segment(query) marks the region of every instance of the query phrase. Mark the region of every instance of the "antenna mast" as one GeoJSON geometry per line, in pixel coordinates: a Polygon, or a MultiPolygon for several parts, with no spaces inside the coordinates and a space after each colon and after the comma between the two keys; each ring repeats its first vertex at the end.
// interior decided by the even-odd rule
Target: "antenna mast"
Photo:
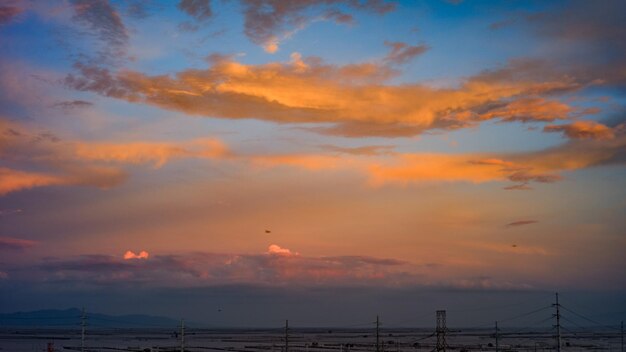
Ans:
{"type": "Polygon", "coordinates": [[[285,352],[288,352],[289,350],[289,327],[288,320],[286,320],[285,323],[285,352]]]}
{"type": "Polygon", "coordinates": [[[556,345],[557,352],[561,352],[561,334],[560,315],[560,311],[559,296],[558,291],[555,295],[556,299],[556,303],[552,305],[556,308],[556,314],[554,315],[556,318],[556,324],[555,326],[557,330],[556,341],[557,347],[556,345]]]}
{"type": "Polygon", "coordinates": [[[622,323],[620,331],[622,332],[622,352],[624,352],[624,322],[622,319],[622,323]]]}
{"type": "Polygon", "coordinates": [[[496,352],[499,352],[499,336],[498,331],[499,333],[498,323],[499,322],[495,321],[495,344],[496,352]]]}
{"type": "Polygon", "coordinates": [[[82,310],[81,319],[81,352],[84,352],[85,346],[85,334],[86,322],[85,313],[85,309],[83,306],[82,310]]]}
{"type": "Polygon", "coordinates": [[[380,342],[379,344],[380,328],[379,330],[380,324],[379,317],[377,314],[376,321],[376,352],[380,352],[380,342]]]}
{"type": "Polygon", "coordinates": [[[181,319],[181,352],[184,352],[185,350],[185,330],[184,319],[181,319]]]}

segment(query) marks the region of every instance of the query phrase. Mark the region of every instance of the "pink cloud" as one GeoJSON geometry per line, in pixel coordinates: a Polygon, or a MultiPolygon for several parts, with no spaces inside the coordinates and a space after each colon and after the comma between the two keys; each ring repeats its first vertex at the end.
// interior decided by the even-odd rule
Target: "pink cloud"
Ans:
{"type": "Polygon", "coordinates": [[[288,256],[298,256],[299,254],[300,253],[290,251],[289,249],[285,248],[283,248],[275,244],[271,244],[268,248],[268,249],[267,253],[271,255],[288,256]]]}
{"type": "Polygon", "coordinates": [[[34,246],[39,243],[35,241],[16,238],[6,237],[0,237],[0,250],[23,250],[34,246]]]}
{"type": "Polygon", "coordinates": [[[146,251],[142,251],[137,254],[132,251],[128,250],[124,255],[124,259],[128,260],[135,259],[148,259],[149,255],[150,254],[146,251]]]}

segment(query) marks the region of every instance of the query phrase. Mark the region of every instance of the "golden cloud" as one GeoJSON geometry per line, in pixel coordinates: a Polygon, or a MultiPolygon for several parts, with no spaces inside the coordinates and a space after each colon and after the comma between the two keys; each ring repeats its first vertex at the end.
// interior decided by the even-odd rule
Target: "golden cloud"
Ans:
{"type": "Polygon", "coordinates": [[[397,136],[418,134],[426,130],[460,128],[490,119],[500,119],[506,121],[550,121],[568,118],[574,109],[562,102],[540,98],[541,94],[579,89],[583,83],[561,77],[549,77],[539,80],[532,74],[525,75],[524,70],[531,70],[526,66],[509,66],[499,71],[484,73],[468,79],[455,88],[438,88],[420,84],[389,85],[385,83],[398,73],[386,65],[367,63],[338,66],[325,64],[315,58],[302,58],[296,53],[290,62],[259,65],[247,65],[222,56],[208,68],[182,71],[173,76],[150,76],[134,71],[123,71],[112,73],[106,69],[78,64],[79,75],[66,76],[65,84],[77,90],[88,91],[133,102],[140,102],[194,115],[232,119],[254,118],[278,122],[317,122],[336,123],[336,127],[313,129],[319,132],[326,132],[348,136],[363,135],[397,136]],[[522,71],[513,75],[510,70],[522,71]]]}
{"type": "Polygon", "coordinates": [[[543,132],[561,132],[569,138],[578,139],[610,139],[614,138],[614,133],[612,129],[600,123],[593,121],[576,121],[569,124],[559,125],[549,125],[544,127],[543,132]]]}

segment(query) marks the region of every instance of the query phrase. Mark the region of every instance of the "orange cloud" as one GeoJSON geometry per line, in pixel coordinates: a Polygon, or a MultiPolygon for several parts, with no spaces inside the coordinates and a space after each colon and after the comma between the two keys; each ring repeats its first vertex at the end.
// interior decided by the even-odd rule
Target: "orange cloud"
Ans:
{"type": "Polygon", "coordinates": [[[225,156],[228,152],[227,148],[221,141],[213,139],[204,139],[181,144],[152,142],[110,143],[79,142],[75,144],[75,153],[76,157],[82,160],[99,161],[110,161],[126,163],[152,163],[157,167],[164,165],[170,158],[191,157],[214,158],[225,156]]]}
{"type": "Polygon", "coordinates": [[[335,156],[315,155],[270,155],[268,156],[255,156],[249,157],[253,164],[265,167],[288,166],[296,167],[311,170],[319,170],[336,168],[347,161],[335,156]]]}
{"type": "Polygon", "coordinates": [[[551,182],[558,179],[558,176],[541,174],[533,171],[532,167],[494,158],[487,155],[479,155],[463,154],[459,155],[437,154],[401,154],[394,158],[390,162],[374,164],[367,168],[371,178],[370,181],[372,185],[381,185],[387,183],[435,182],[455,182],[462,181],[476,183],[509,180],[516,182],[527,182],[531,181],[540,182],[551,182]]]}
{"type": "Polygon", "coordinates": [[[481,120],[487,120],[496,118],[508,121],[550,121],[567,119],[574,110],[573,108],[566,104],[557,101],[545,100],[547,99],[532,97],[534,98],[526,98],[515,100],[510,103],[479,115],[481,120]]]}
{"type": "Polygon", "coordinates": [[[324,150],[341,154],[345,154],[365,156],[389,155],[394,153],[393,151],[394,147],[386,145],[379,145],[356,147],[341,147],[333,145],[320,145],[319,147],[324,150]]]}
{"type": "Polygon", "coordinates": [[[266,167],[288,166],[312,170],[322,170],[331,169],[356,171],[368,175],[370,186],[380,186],[386,184],[403,184],[433,182],[466,182],[475,183],[511,181],[516,184],[503,188],[509,190],[531,190],[530,183],[553,183],[564,179],[560,174],[565,171],[576,170],[600,165],[622,163],[621,152],[626,146],[626,135],[621,134],[611,140],[572,141],[563,145],[533,152],[502,154],[482,154],[404,153],[386,152],[384,147],[381,152],[380,147],[344,148],[332,146],[320,146],[336,154],[332,155],[316,154],[306,154],[251,156],[240,156],[241,160],[248,160],[254,164],[266,167]]]}
{"type": "Polygon", "coordinates": [[[529,190],[528,182],[547,183],[552,183],[562,179],[561,172],[611,164],[624,164],[622,154],[626,144],[626,134],[621,134],[610,140],[574,140],[559,146],[533,152],[506,154],[460,154],[456,155],[440,154],[397,154],[383,161],[369,165],[366,170],[370,175],[372,185],[379,185],[387,183],[438,182],[445,181],[451,182],[460,181],[479,183],[484,182],[509,180],[518,183],[505,189],[529,190]]]}
{"type": "Polygon", "coordinates": [[[499,71],[484,73],[468,79],[455,88],[437,88],[420,84],[390,85],[384,83],[398,73],[384,64],[366,63],[341,66],[328,65],[315,58],[302,58],[296,55],[291,62],[259,65],[245,65],[228,58],[217,59],[209,69],[181,71],[174,76],[148,76],[138,72],[126,71],[114,74],[105,69],[83,65],[76,65],[81,74],[67,76],[65,83],[76,90],[89,91],[133,102],[141,102],[194,115],[227,118],[255,118],[279,122],[328,122],[337,124],[331,127],[313,128],[318,132],[355,136],[361,135],[404,136],[418,134],[426,130],[463,128],[488,119],[549,121],[566,118],[574,110],[564,103],[536,98],[540,94],[578,89],[583,83],[557,77],[544,76],[542,80],[524,72],[532,70],[525,66],[511,66],[499,71]],[[515,75],[505,71],[520,70],[515,75]]]}
{"type": "Polygon", "coordinates": [[[7,168],[0,168],[0,195],[4,195],[11,192],[45,186],[65,184],[65,180],[57,176],[40,173],[29,172],[14,170],[7,168]]]}
{"type": "Polygon", "coordinates": [[[569,124],[559,125],[549,125],[544,127],[543,132],[561,132],[568,137],[574,139],[611,139],[615,137],[613,130],[609,127],[594,121],[576,121],[569,124]]]}
{"type": "Polygon", "coordinates": [[[15,191],[51,185],[72,185],[93,186],[101,188],[110,188],[126,180],[126,174],[122,169],[108,165],[108,163],[130,164],[151,163],[158,168],[173,158],[206,158],[211,159],[225,157],[230,154],[226,145],[217,139],[199,139],[188,142],[173,143],[169,142],[102,142],[66,141],[49,132],[34,132],[34,128],[0,119],[0,129],[3,133],[0,143],[0,154],[8,159],[30,165],[34,165],[38,168],[53,169],[45,172],[31,172],[0,168],[0,196],[15,191]]]}
{"type": "Polygon", "coordinates": [[[126,175],[120,170],[115,168],[99,167],[66,167],[64,171],[57,175],[53,174],[39,173],[20,171],[7,168],[0,168],[0,195],[4,195],[8,193],[38,187],[60,185],[69,185],[92,186],[102,188],[108,188],[119,184],[126,179],[126,175]]]}
{"type": "Polygon", "coordinates": [[[148,259],[149,257],[149,253],[146,251],[142,251],[137,254],[132,251],[128,250],[124,255],[124,259],[126,260],[137,259],[148,259]]]}

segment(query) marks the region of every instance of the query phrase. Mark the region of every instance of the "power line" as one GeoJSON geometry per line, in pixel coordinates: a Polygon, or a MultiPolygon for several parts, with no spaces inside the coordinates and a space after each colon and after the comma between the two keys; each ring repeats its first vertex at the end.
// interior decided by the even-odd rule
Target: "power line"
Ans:
{"type": "Polygon", "coordinates": [[[90,315],[88,319],[103,321],[118,323],[126,325],[143,326],[149,326],[161,328],[166,329],[170,329],[174,327],[176,327],[176,325],[172,324],[173,325],[168,325],[156,324],[144,322],[134,322],[108,318],[103,317],[94,315],[90,315]]]}
{"type": "MultiPolygon", "coordinates": [[[[553,319],[555,317],[551,316],[550,317],[542,319],[542,320],[534,322],[525,327],[523,327],[520,329],[513,331],[514,332],[503,333],[502,336],[509,335],[514,335],[519,334],[524,332],[528,332],[528,329],[531,328],[538,326],[544,323],[553,319]]],[[[553,326],[550,330],[554,329],[554,327],[553,326]]]]}
{"type": "MultiPolygon", "coordinates": [[[[498,322],[502,323],[503,322],[508,322],[525,317],[529,316],[534,314],[551,308],[552,306],[553,305],[549,305],[527,312],[508,318],[502,319],[498,319],[498,322]]],[[[473,326],[478,328],[483,327],[491,326],[493,323],[493,321],[489,321],[491,322],[486,322],[482,324],[473,326]]]]}
{"type": "Polygon", "coordinates": [[[612,330],[614,330],[618,331],[619,329],[617,328],[605,325],[594,320],[586,317],[566,307],[562,306],[561,306],[563,309],[575,315],[596,325],[602,327],[612,330]]]}

